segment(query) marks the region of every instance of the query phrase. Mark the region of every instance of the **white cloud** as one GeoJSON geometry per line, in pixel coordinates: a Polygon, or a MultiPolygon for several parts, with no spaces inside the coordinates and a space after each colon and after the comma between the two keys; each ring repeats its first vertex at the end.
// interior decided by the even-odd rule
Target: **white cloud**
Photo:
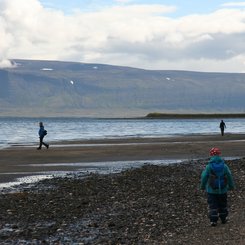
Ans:
{"type": "Polygon", "coordinates": [[[9,68],[14,67],[14,63],[13,65],[12,62],[10,60],[6,59],[1,59],[0,62],[0,69],[2,67],[9,68]]]}
{"type": "Polygon", "coordinates": [[[69,15],[57,10],[44,8],[38,0],[0,0],[0,59],[3,67],[7,59],[15,58],[65,60],[131,66],[152,69],[179,69],[196,70],[239,71],[244,70],[245,50],[243,42],[245,35],[245,11],[241,9],[234,9],[224,8],[212,13],[200,15],[192,15],[176,18],[170,18],[169,13],[176,11],[175,7],[156,4],[142,5],[135,5],[129,4],[110,7],[93,12],[82,12],[77,11],[69,15]]]}
{"type": "Polygon", "coordinates": [[[222,4],[223,7],[245,7],[245,2],[230,2],[222,4]]]}

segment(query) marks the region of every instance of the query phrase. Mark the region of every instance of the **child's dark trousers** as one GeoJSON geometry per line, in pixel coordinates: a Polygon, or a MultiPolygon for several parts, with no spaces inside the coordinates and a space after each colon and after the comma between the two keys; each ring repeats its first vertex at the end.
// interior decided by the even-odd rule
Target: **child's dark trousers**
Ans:
{"type": "Polygon", "coordinates": [[[227,200],[227,193],[223,194],[212,194],[208,193],[208,198],[209,212],[209,216],[210,222],[214,222],[216,223],[220,217],[222,223],[225,223],[228,215],[227,200]]]}

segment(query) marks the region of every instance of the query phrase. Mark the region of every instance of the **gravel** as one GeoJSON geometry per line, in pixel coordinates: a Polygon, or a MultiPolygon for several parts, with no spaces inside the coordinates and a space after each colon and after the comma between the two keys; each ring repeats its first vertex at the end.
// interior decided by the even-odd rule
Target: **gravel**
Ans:
{"type": "Polygon", "coordinates": [[[67,176],[63,178],[54,178],[41,181],[36,184],[19,188],[16,192],[0,194],[0,244],[70,244],[147,244],[151,245],[160,244],[245,244],[245,159],[235,159],[227,162],[231,169],[236,183],[236,190],[229,193],[228,198],[229,202],[230,214],[228,223],[224,225],[219,223],[217,227],[211,227],[207,215],[207,205],[205,193],[199,189],[200,175],[207,161],[198,160],[164,166],[149,165],[145,164],[142,168],[131,169],[115,174],[100,175],[92,174],[85,178],[77,174],[67,176]]]}

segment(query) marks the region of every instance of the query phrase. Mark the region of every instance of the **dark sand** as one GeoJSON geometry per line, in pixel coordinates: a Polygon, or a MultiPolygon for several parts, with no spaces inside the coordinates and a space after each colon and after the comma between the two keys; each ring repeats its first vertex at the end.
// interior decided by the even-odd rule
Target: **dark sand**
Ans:
{"type": "Polygon", "coordinates": [[[79,167],[67,164],[66,166],[49,166],[48,163],[80,163],[118,161],[128,161],[143,160],[148,161],[152,160],[181,159],[181,160],[204,159],[208,158],[208,152],[211,147],[220,147],[223,157],[240,158],[245,156],[245,135],[237,134],[226,134],[225,136],[215,135],[199,135],[159,138],[141,138],[101,140],[73,141],[65,141],[57,143],[50,143],[50,147],[48,150],[44,148],[40,151],[36,150],[36,146],[12,146],[9,148],[0,150],[0,183],[11,181],[18,177],[39,174],[44,171],[64,171],[75,170],[79,167]],[[37,166],[34,164],[40,164],[37,166]]]}
{"type": "Polygon", "coordinates": [[[118,174],[99,175],[93,174],[87,178],[71,177],[48,179],[27,188],[19,189],[15,192],[0,195],[0,244],[37,244],[68,245],[72,244],[99,245],[140,244],[150,245],[171,244],[202,245],[245,244],[245,215],[244,211],[245,183],[244,135],[227,135],[223,136],[190,136],[170,138],[144,139],[130,139],[78,142],[60,142],[59,145],[52,144],[49,150],[37,151],[35,147],[13,147],[0,151],[0,171],[7,174],[0,176],[9,182],[14,176],[10,173],[19,172],[15,176],[28,175],[20,172],[48,171],[75,168],[57,166],[49,167],[48,163],[74,163],[134,160],[173,159],[185,159],[190,160],[182,164],[176,164],[165,166],[146,165],[141,168],[131,169],[118,174]],[[207,217],[207,206],[205,194],[199,188],[201,172],[207,162],[209,149],[214,146],[221,147],[223,157],[240,158],[240,159],[227,161],[233,174],[236,185],[235,191],[229,192],[228,197],[229,201],[230,219],[227,224],[223,225],[219,222],[217,227],[210,227],[207,217]],[[30,164],[43,164],[39,167],[34,167],[30,164]],[[205,158],[205,160],[192,160],[205,158]]]}

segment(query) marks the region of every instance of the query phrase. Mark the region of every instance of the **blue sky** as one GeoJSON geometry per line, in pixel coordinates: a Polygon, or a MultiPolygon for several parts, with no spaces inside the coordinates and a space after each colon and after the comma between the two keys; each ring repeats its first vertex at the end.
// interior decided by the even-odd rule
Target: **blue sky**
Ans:
{"type": "Polygon", "coordinates": [[[217,10],[223,4],[228,1],[216,0],[159,0],[147,0],[143,1],[143,0],[122,1],[104,0],[106,1],[100,0],[76,0],[72,1],[64,0],[42,0],[41,2],[44,6],[56,9],[59,9],[63,11],[67,14],[71,13],[75,9],[80,9],[83,11],[85,11],[102,8],[108,6],[112,6],[118,4],[130,5],[131,4],[160,4],[176,6],[177,10],[173,15],[178,16],[190,14],[206,13],[217,10]]]}
{"type": "Polygon", "coordinates": [[[90,63],[98,63],[127,66],[156,70],[183,70],[229,72],[245,72],[245,2],[235,2],[216,0],[167,0],[163,1],[159,0],[148,1],[144,0],[73,0],[0,0],[0,67],[11,65],[8,59],[36,59],[72,61],[90,63]]]}

